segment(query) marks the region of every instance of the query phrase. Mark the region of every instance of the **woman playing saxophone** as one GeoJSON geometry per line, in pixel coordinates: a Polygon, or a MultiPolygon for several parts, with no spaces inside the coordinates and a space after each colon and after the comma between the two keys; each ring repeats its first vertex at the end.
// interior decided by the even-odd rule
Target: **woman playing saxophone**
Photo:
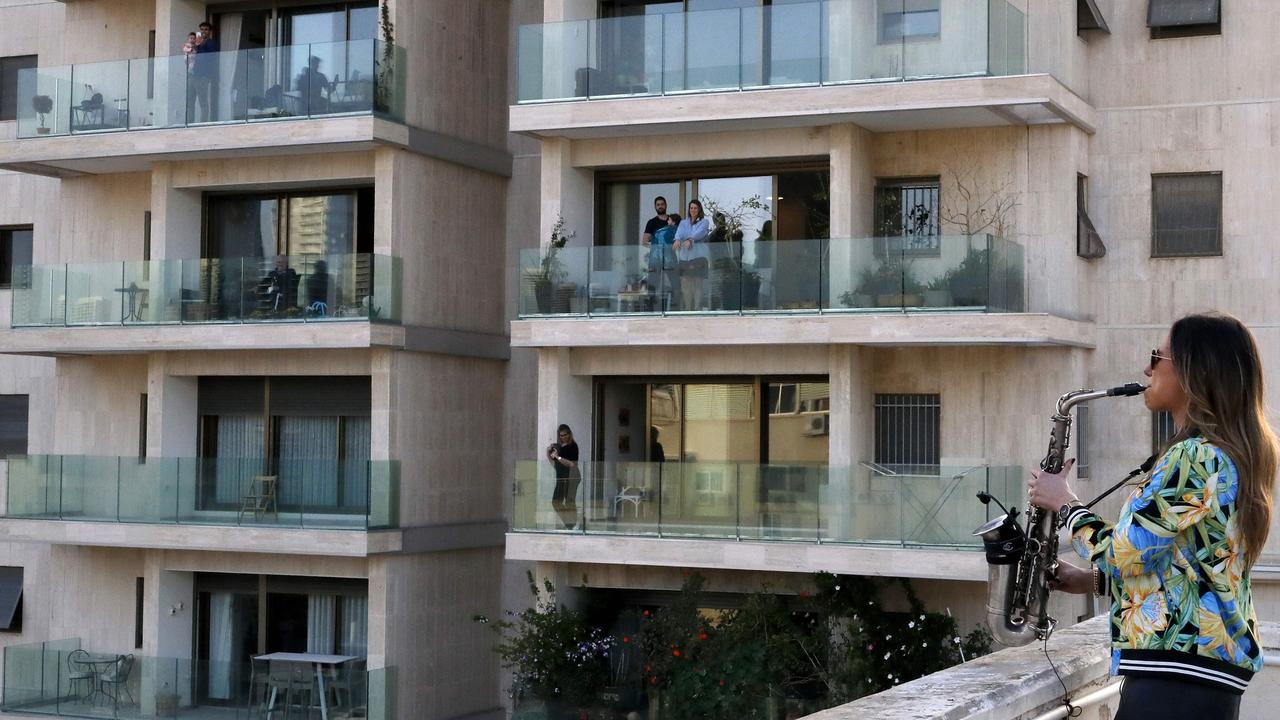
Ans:
{"type": "Polygon", "coordinates": [[[1277,465],[1277,440],[1263,413],[1263,376],[1254,336],[1239,320],[1224,314],[1190,315],[1174,323],[1160,348],[1151,352],[1144,400],[1150,411],[1170,411],[1177,431],[1151,473],[1134,489],[1113,526],[1081,505],[1066,479],[1070,464],[1060,473],[1036,472],[1029,484],[1030,503],[1059,513],[1072,535],[1074,549],[1093,566],[1088,570],[1060,563],[1052,587],[1066,592],[1110,594],[1111,606],[1112,673],[1126,676],[1116,720],[1143,718],[1213,720],[1238,718],[1240,696],[1262,665],[1262,653],[1250,588],[1250,569],[1266,542],[1272,509],[1272,491],[1277,465]]]}

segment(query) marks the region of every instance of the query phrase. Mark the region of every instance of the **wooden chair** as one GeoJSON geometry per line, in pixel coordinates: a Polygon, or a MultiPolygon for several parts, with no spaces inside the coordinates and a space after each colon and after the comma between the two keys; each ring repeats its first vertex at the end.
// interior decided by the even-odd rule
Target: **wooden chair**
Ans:
{"type": "Polygon", "coordinates": [[[248,492],[242,497],[242,506],[238,515],[238,522],[241,522],[246,512],[252,512],[255,521],[269,512],[278,520],[277,494],[278,488],[278,476],[272,475],[257,475],[252,480],[248,492]]]}

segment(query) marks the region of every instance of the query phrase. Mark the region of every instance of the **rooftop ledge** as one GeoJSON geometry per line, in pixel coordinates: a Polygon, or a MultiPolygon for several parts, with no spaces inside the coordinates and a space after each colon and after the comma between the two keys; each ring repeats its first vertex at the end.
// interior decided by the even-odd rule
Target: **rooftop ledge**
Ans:
{"type": "Polygon", "coordinates": [[[510,131],[534,136],[579,139],[634,136],[638,132],[657,134],[819,126],[853,123],[873,132],[1068,123],[1092,135],[1096,129],[1095,109],[1050,74],[1014,75],[759,89],[519,104],[510,107],[510,131]]]}
{"type": "Polygon", "coordinates": [[[1044,313],[994,313],[928,312],[864,313],[860,312],[807,315],[705,315],[624,317],[565,317],[511,321],[511,347],[586,347],[828,344],[903,346],[951,345],[992,345],[1042,347],[1094,347],[1096,331],[1093,321],[1074,320],[1044,313]]]}
{"type": "MultiPolygon", "coordinates": [[[[913,720],[1023,720],[1062,707],[1062,686],[1046,661],[1041,643],[1034,643],[1024,647],[1005,649],[847,704],[806,716],[805,720],[861,720],[865,718],[909,718],[913,720]]],[[[1054,632],[1049,642],[1049,650],[1073,701],[1116,682],[1109,675],[1108,617],[1102,615],[1054,632]]],[[[1275,665],[1268,666],[1243,697],[1240,717],[1249,720],[1273,717],[1277,693],[1275,665]]],[[[1280,645],[1280,624],[1265,622],[1260,624],[1264,648],[1269,659],[1280,645]]],[[[1084,717],[1110,718],[1118,706],[1118,696],[1112,694],[1100,704],[1085,708],[1084,717]]]]}
{"type": "Polygon", "coordinates": [[[907,576],[915,578],[986,581],[988,573],[985,557],[980,551],[926,547],[879,546],[864,544],[827,544],[769,541],[742,541],[726,539],[689,539],[552,533],[508,532],[506,536],[506,556],[507,560],[693,568],[806,573],[825,571],[838,574],[907,576]]]}

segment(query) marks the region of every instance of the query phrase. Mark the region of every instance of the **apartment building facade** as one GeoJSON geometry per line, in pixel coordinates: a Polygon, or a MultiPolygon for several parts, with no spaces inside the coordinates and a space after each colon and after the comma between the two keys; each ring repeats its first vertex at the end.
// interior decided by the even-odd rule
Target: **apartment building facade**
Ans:
{"type": "Polygon", "coordinates": [[[0,532],[5,578],[4,711],[41,714],[211,717],[274,708],[329,717],[436,718],[500,716],[499,680],[489,632],[470,618],[500,612],[504,473],[499,454],[508,351],[503,304],[505,214],[512,164],[506,141],[508,6],[462,0],[314,2],[78,1],[1,3],[0,232],[5,256],[0,305],[0,413],[4,418],[6,504],[0,532]]]}
{"type": "MultiPolygon", "coordinates": [[[[1021,507],[1027,473],[1045,452],[1055,400],[1068,390],[1141,381],[1146,359],[1176,316],[1210,308],[1236,313],[1253,328],[1268,358],[1278,353],[1265,233],[1274,212],[1266,198],[1277,163],[1274,73],[1243,69],[1271,67],[1276,50],[1263,31],[1278,19],[1270,3],[1139,0],[904,0],[740,1],[545,0],[542,18],[517,30],[511,131],[540,142],[541,226],[521,257],[511,345],[538,353],[537,438],[515,469],[507,560],[527,561],[582,600],[606,590],[638,607],[659,603],[696,569],[731,607],[733,595],[760,590],[802,593],[814,571],[909,578],[931,610],[952,612],[966,631],[983,620],[987,569],[971,530],[999,511],[974,499],[979,490],[1021,507]],[[658,197],[683,218],[705,209],[710,240],[700,259],[645,244],[658,197]],[[562,422],[572,427],[582,462],[581,481],[563,501],[544,451],[562,422]]],[[[1080,494],[1096,495],[1143,460],[1171,431],[1168,417],[1153,416],[1136,400],[1099,401],[1079,413],[1073,443],[1080,494]]],[[[1274,548],[1269,545],[1253,574],[1260,616],[1280,612],[1274,548]]],[[[1098,612],[1086,599],[1055,596],[1053,613],[1066,625],[1098,612]]]]}

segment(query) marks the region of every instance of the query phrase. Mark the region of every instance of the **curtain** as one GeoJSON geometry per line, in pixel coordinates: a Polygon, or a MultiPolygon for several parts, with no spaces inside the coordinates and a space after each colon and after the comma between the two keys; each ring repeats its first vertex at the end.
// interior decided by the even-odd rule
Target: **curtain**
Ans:
{"type": "Polygon", "coordinates": [[[370,470],[371,418],[367,417],[344,417],[345,427],[343,474],[344,481],[341,501],[343,508],[367,512],[370,470]]]}
{"type": "Polygon", "coordinates": [[[368,596],[343,596],[342,624],[339,650],[340,654],[364,658],[367,654],[368,616],[368,596]]]}
{"type": "Polygon", "coordinates": [[[338,417],[286,417],[279,417],[279,449],[280,502],[284,505],[304,505],[303,511],[318,507],[334,508],[337,504],[337,423],[338,417]]]}
{"type": "Polygon", "coordinates": [[[229,699],[231,695],[232,633],[232,608],[233,594],[229,592],[211,592],[210,597],[208,689],[209,698],[229,699]]]}
{"type": "Polygon", "coordinates": [[[243,54],[237,52],[240,46],[243,21],[243,13],[224,13],[219,16],[219,25],[216,36],[220,44],[219,68],[217,98],[218,120],[229,120],[243,117],[246,98],[245,67],[243,54]]]}
{"type": "Polygon", "coordinates": [[[238,504],[246,493],[253,476],[261,474],[263,470],[262,459],[264,455],[263,440],[264,430],[263,417],[256,415],[218,416],[215,479],[216,487],[215,496],[218,503],[238,504]]]}
{"type": "Polygon", "coordinates": [[[335,646],[335,612],[337,601],[337,596],[332,594],[309,594],[308,599],[307,640],[307,653],[333,654],[335,646]]]}

